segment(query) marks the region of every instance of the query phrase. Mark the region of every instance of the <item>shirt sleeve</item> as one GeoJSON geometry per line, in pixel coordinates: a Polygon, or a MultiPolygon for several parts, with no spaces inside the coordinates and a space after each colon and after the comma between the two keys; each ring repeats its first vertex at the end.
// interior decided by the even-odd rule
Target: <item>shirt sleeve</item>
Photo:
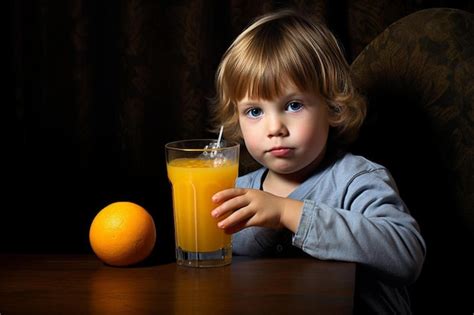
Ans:
{"type": "Polygon", "coordinates": [[[284,229],[273,229],[261,227],[249,227],[232,235],[232,250],[235,255],[240,255],[256,257],[260,257],[282,255],[287,253],[289,247],[292,247],[291,241],[292,237],[292,233],[288,230],[284,229]]]}
{"type": "Polygon", "coordinates": [[[293,245],[301,249],[308,254],[319,259],[327,259],[356,262],[374,271],[382,278],[389,282],[402,285],[415,281],[421,270],[425,254],[425,244],[420,234],[418,225],[407,209],[400,197],[392,178],[384,169],[359,173],[348,182],[344,192],[340,208],[332,207],[313,199],[304,200],[303,210],[298,228],[293,238],[293,245]]]}

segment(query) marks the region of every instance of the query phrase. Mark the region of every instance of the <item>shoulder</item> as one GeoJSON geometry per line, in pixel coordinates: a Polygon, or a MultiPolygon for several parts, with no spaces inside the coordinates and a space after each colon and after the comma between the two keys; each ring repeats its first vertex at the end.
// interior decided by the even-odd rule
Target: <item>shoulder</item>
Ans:
{"type": "Polygon", "coordinates": [[[367,187],[365,188],[374,187],[386,187],[392,190],[398,191],[397,186],[389,170],[384,166],[359,155],[355,155],[347,152],[345,155],[335,161],[330,172],[332,177],[341,179],[345,184],[347,190],[350,187],[367,187]]]}
{"type": "Polygon", "coordinates": [[[331,171],[349,176],[356,176],[359,174],[382,171],[384,172],[388,170],[382,165],[372,161],[362,156],[350,153],[346,153],[332,163],[331,171]]]}
{"type": "Polygon", "coordinates": [[[350,153],[346,153],[335,160],[333,164],[329,168],[330,177],[337,178],[350,185],[353,182],[381,180],[387,182],[393,183],[393,179],[388,169],[384,166],[368,159],[362,156],[350,153]]]}
{"type": "Polygon", "coordinates": [[[337,159],[325,169],[324,174],[317,183],[318,189],[312,194],[324,199],[325,204],[346,209],[353,209],[354,207],[360,211],[366,208],[376,200],[380,201],[382,200],[392,204],[399,204],[401,209],[404,207],[399,195],[399,192],[395,181],[387,168],[380,164],[370,160],[362,156],[347,153],[337,158],[337,159]]]}

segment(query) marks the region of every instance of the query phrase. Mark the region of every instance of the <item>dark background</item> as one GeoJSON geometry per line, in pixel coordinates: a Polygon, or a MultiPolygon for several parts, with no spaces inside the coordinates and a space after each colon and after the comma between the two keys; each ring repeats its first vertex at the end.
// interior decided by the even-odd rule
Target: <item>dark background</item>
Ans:
{"type": "MultiPolygon", "coordinates": [[[[164,1],[42,1],[12,0],[5,4],[7,18],[3,74],[6,93],[1,110],[3,133],[1,177],[3,184],[0,212],[0,252],[65,253],[92,253],[88,238],[89,227],[96,213],[111,202],[126,200],[138,203],[148,210],[153,217],[157,228],[157,242],[153,256],[159,259],[172,259],[174,246],[170,188],[166,177],[164,155],[164,143],[182,138],[215,137],[208,132],[209,108],[215,70],[224,51],[234,38],[254,17],[271,10],[286,7],[298,7],[326,22],[344,46],[347,59],[351,63],[371,41],[392,23],[413,12],[432,7],[452,7],[474,12],[473,1],[396,0],[294,1],[164,1]]],[[[241,167],[242,173],[252,168],[253,163],[244,157],[241,167]]],[[[395,173],[395,180],[410,180],[395,173]]]]}

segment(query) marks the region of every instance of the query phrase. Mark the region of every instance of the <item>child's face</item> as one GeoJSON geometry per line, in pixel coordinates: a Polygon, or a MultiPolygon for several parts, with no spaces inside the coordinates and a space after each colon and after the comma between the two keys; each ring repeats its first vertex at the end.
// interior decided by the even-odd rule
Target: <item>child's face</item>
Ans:
{"type": "Polygon", "coordinates": [[[330,126],[327,105],[321,96],[310,93],[304,93],[292,87],[283,92],[281,97],[269,100],[245,98],[238,102],[237,106],[239,113],[239,123],[246,146],[250,154],[261,164],[278,174],[292,174],[307,168],[315,167],[324,154],[330,126]]]}

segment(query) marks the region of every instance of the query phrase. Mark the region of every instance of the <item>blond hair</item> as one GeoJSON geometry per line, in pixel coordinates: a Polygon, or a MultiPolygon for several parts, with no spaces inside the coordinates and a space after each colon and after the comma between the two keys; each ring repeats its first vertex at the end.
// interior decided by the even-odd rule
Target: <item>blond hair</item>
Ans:
{"type": "Polygon", "coordinates": [[[341,143],[349,143],[355,138],[366,114],[366,105],[362,97],[356,92],[351,80],[349,67],[335,37],[323,24],[317,24],[309,18],[293,11],[286,10],[265,15],[259,18],[239,35],[224,54],[216,74],[216,93],[214,117],[216,126],[224,125],[226,139],[241,140],[241,133],[238,118],[237,103],[246,96],[259,99],[270,99],[280,96],[284,88],[284,83],[291,83],[301,91],[319,93],[327,103],[333,128],[331,137],[341,143]]]}

